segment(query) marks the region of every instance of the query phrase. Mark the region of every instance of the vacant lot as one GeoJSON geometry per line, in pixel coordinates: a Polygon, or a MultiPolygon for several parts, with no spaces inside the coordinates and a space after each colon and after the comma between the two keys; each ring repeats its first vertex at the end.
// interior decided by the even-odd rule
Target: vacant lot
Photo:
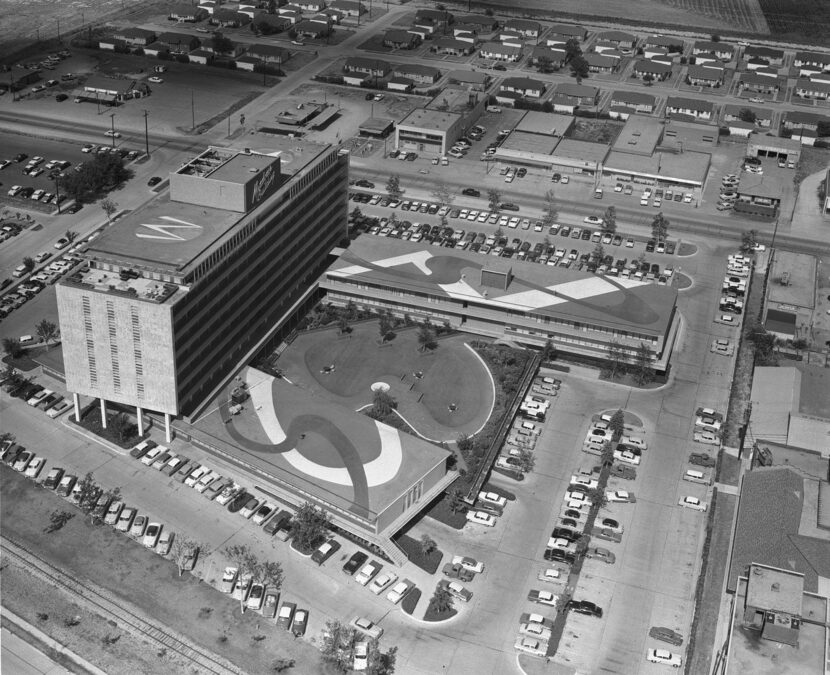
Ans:
{"type": "Polygon", "coordinates": [[[613,144],[622,129],[623,125],[619,123],[612,122],[605,120],[597,120],[581,118],[577,118],[575,123],[569,134],[570,137],[575,139],[599,143],[613,144]]]}

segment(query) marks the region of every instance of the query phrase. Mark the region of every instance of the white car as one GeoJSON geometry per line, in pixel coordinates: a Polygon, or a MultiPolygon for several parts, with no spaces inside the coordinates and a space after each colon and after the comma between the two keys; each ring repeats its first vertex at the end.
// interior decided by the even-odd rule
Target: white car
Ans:
{"type": "Polygon", "coordinates": [[[616,491],[606,491],[606,498],[608,502],[631,503],[637,502],[634,494],[630,492],[622,490],[618,490],[616,491]]]}
{"type": "Polygon", "coordinates": [[[167,449],[163,446],[156,446],[147,452],[141,459],[141,463],[147,466],[149,466],[167,449]]]}
{"type": "Polygon", "coordinates": [[[647,450],[647,445],[642,438],[625,435],[621,438],[620,443],[624,445],[628,445],[637,448],[641,450],[647,450]]]}
{"type": "Polygon", "coordinates": [[[452,564],[454,565],[459,564],[464,568],[474,573],[482,573],[484,569],[484,563],[469,557],[457,555],[452,558],[452,564]]]}
{"type": "Polygon", "coordinates": [[[157,76],[153,76],[148,78],[148,81],[154,83],[162,83],[163,79],[157,76]]]}
{"type": "Polygon", "coordinates": [[[381,570],[381,564],[374,561],[371,561],[362,567],[355,577],[355,581],[361,585],[366,586],[373,577],[381,570]]]}
{"type": "Polygon", "coordinates": [[[533,638],[520,635],[516,639],[514,646],[515,650],[535,656],[545,656],[547,652],[547,643],[533,638]]]}
{"type": "Polygon", "coordinates": [[[362,634],[367,636],[372,639],[378,639],[383,635],[384,629],[365,617],[354,617],[349,625],[362,634]]]}
{"type": "Polygon", "coordinates": [[[583,222],[590,225],[601,225],[602,221],[602,218],[595,216],[586,216],[583,222]]]}
{"type": "Polygon", "coordinates": [[[387,599],[395,604],[399,603],[414,586],[413,582],[405,579],[395,584],[387,594],[387,599]]]}
{"type": "Polygon", "coordinates": [[[496,518],[493,516],[484,512],[472,510],[473,511],[468,511],[466,515],[467,521],[489,527],[493,527],[496,523],[496,518]]]}
{"type": "Polygon", "coordinates": [[[616,449],[613,454],[613,458],[621,462],[633,465],[639,465],[641,461],[641,457],[637,455],[629,450],[622,450],[616,449]]]}
{"type": "Polygon", "coordinates": [[[520,624],[519,632],[524,635],[544,641],[550,640],[552,633],[551,629],[540,623],[532,622],[520,624]]]}
{"type": "Polygon", "coordinates": [[[694,441],[706,444],[719,445],[719,438],[717,434],[712,431],[708,430],[704,430],[700,431],[695,431],[694,436],[694,441]]]}
{"type": "Polygon", "coordinates": [[[365,641],[356,641],[354,644],[353,654],[354,653],[352,669],[357,672],[365,671],[368,667],[369,642],[364,640],[365,641]]]}
{"type": "Polygon", "coordinates": [[[206,466],[201,466],[189,475],[187,477],[185,480],[185,485],[191,487],[192,487],[206,474],[211,470],[206,466]]]}
{"type": "Polygon", "coordinates": [[[646,656],[647,660],[653,663],[657,663],[671,666],[675,668],[680,668],[682,661],[680,655],[675,654],[666,650],[660,649],[648,649],[646,656]]]}
{"type": "Polygon", "coordinates": [[[42,470],[45,465],[45,459],[41,457],[42,458],[36,458],[31,461],[26,468],[24,472],[24,476],[34,479],[36,479],[39,474],[42,470]]]}
{"type": "Polygon", "coordinates": [[[106,136],[114,138],[120,138],[121,136],[120,132],[115,131],[111,130],[107,130],[105,133],[106,136]]]}
{"type": "Polygon", "coordinates": [[[598,482],[596,479],[590,478],[586,476],[576,475],[571,475],[570,485],[581,485],[590,489],[596,489],[598,486],[598,482]]]}
{"type": "Polygon", "coordinates": [[[720,419],[706,415],[697,415],[695,421],[695,426],[697,426],[717,432],[721,429],[722,423],[720,419]]]}
{"type": "Polygon", "coordinates": [[[567,581],[567,576],[563,574],[562,570],[555,568],[547,568],[547,569],[540,571],[537,577],[538,580],[550,583],[563,583],[567,581]]]}
{"type": "Polygon", "coordinates": [[[397,575],[390,571],[388,571],[381,574],[377,575],[372,581],[369,587],[372,593],[378,595],[386,588],[396,582],[398,578],[397,575]]]}
{"type": "Polygon", "coordinates": [[[707,505],[706,503],[693,496],[684,496],[679,500],[678,504],[683,507],[699,511],[706,511],[707,505]]]}
{"type": "Polygon", "coordinates": [[[543,590],[534,590],[529,591],[528,600],[542,604],[556,607],[558,603],[558,595],[554,594],[549,591],[543,590]]]}
{"type": "Polygon", "coordinates": [[[495,505],[500,507],[504,507],[508,499],[493,492],[489,492],[481,491],[478,495],[478,500],[484,502],[495,505]]]}

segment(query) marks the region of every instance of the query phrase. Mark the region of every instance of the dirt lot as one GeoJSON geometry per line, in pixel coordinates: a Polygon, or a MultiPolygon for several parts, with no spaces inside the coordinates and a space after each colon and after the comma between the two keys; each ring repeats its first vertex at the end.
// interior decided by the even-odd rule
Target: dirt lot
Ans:
{"type": "MultiPolygon", "coordinates": [[[[3,465],[0,469],[0,489],[4,495],[0,529],[53,564],[80,578],[90,579],[196,642],[232,661],[248,673],[268,672],[279,658],[296,659],[295,673],[325,673],[317,652],[309,642],[297,640],[251,612],[241,615],[238,604],[190,574],[179,577],[174,565],[107,526],[91,527],[68,502],[41,488],[3,465]],[[48,535],[42,534],[51,513],[57,509],[78,513],[63,529],[48,535]]],[[[99,617],[76,610],[72,598],[55,593],[11,567],[3,571],[3,603],[56,639],[69,641],[72,650],[110,673],[143,672],[193,672],[192,668],[136,638],[132,638],[99,617]],[[71,629],[65,625],[64,619],[81,614],[81,623],[71,629]],[[104,637],[121,635],[113,644],[104,644],[104,637]],[[38,619],[39,612],[50,616],[47,620],[38,619]]]]}

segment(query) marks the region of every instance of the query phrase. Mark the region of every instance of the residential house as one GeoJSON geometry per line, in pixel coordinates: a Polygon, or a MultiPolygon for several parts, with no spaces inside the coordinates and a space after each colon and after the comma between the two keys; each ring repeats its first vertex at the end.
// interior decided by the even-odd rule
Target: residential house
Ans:
{"type": "Polygon", "coordinates": [[[415,20],[416,26],[423,22],[429,22],[434,26],[436,30],[440,30],[454,23],[454,16],[449,12],[445,10],[431,9],[419,9],[416,13],[415,20]]]}
{"type": "Polygon", "coordinates": [[[830,70],[830,55],[820,53],[801,51],[797,51],[794,60],[794,66],[799,69],[799,76],[805,77],[830,70]]]}
{"type": "Polygon", "coordinates": [[[145,54],[151,54],[151,50],[157,51],[155,55],[162,52],[168,52],[174,54],[187,54],[200,46],[200,41],[195,36],[185,33],[165,32],[158,36],[157,40],[145,49],[145,54]]]}
{"type": "Polygon", "coordinates": [[[303,20],[303,13],[298,9],[294,9],[287,5],[277,10],[280,17],[289,21],[292,26],[303,20]]]}
{"type": "Polygon", "coordinates": [[[717,87],[722,86],[724,75],[724,68],[712,67],[693,64],[688,66],[687,73],[687,82],[692,85],[696,86],[717,87]]]}
{"type": "Polygon", "coordinates": [[[662,47],[643,47],[643,57],[650,60],[654,60],[662,62],[673,62],[673,57],[669,56],[668,50],[662,47]]]}
{"type": "Polygon", "coordinates": [[[470,42],[447,36],[445,37],[436,38],[430,45],[430,51],[439,54],[444,54],[457,56],[462,55],[468,55],[475,51],[475,44],[470,42]]]}
{"type": "Polygon", "coordinates": [[[194,50],[187,55],[190,63],[205,65],[209,64],[215,59],[215,55],[212,49],[204,48],[199,48],[194,50]]]}
{"type": "Polygon", "coordinates": [[[797,80],[794,90],[795,95],[804,98],[826,100],[830,94],[830,83],[825,83],[813,81],[806,78],[801,78],[797,80]]]}
{"type": "Polygon", "coordinates": [[[559,83],[556,88],[557,95],[566,97],[581,106],[584,105],[592,106],[596,105],[599,95],[599,89],[596,87],[572,83],[559,83]]]}
{"type": "Polygon", "coordinates": [[[187,22],[194,23],[207,18],[210,14],[207,8],[188,4],[177,4],[169,9],[168,16],[171,20],[175,20],[179,22],[187,22]]]}
{"type": "Polygon", "coordinates": [[[538,38],[541,30],[541,24],[535,21],[520,19],[510,19],[505,24],[505,28],[516,32],[527,38],[535,39],[538,38]]]}
{"type": "Polygon", "coordinates": [[[419,19],[416,18],[409,30],[418,35],[424,40],[443,31],[445,27],[440,26],[430,19],[425,18],[419,19]]]}
{"type": "Polygon", "coordinates": [[[807,130],[817,132],[819,124],[830,125],[830,117],[815,113],[804,111],[788,111],[784,113],[783,122],[785,128],[789,130],[807,130]]]}
{"type": "Polygon", "coordinates": [[[597,37],[598,41],[605,42],[613,44],[616,48],[633,49],[637,42],[636,36],[619,30],[611,30],[598,33],[597,37]]]}
{"type": "Polygon", "coordinates": [[[344,65],[344,71],[351,73],[359,73],[379,77],[384,77],[391,72],[391,65],[385,61],[364,57],[348,57],[344,65]]]}
{"type": "Polygon", "coordinates": [[[595,53],[588,53],[583,55],[588,65],[589,71],[593,73],[612,73],[617,67],[619,63],[618,59],[614,57],[595,53]]]}
{"type": "Polygon", "coordinates": [[[483,58],[509,62],[516,62],[522,57],[522,48],[495,42],[486,42],[479,49],[479,55],[483,58]]]}
{"type": "Polygon", "coordinates": [[[569,40],[574,39],[572,36],[564,34],[558,33],[547,33],[545,40],[545,44],[549,47],[563,47],[567,44],[569,40]]]}
{"type": "Polygon", "coordinates": [[[321,14],[324,14],[329,17],[329,18],[333,24],[340,24],[345,15],[342,11],[328,7],[321,12],[321,14]]]}
{"type": "Polygon", "coordinates": [[[346,16],[355,17],[361,16],[368,11],[363,3],[358,0],[334,0],[328,4],[330,8],[340,11],[346,16]]]}
{"type": "Polygon", "coordinates": [[[331,34],[332,30],[328,17],[323,21],[313,18],[300,21],[295,25],[294,30],[298,36],[311,39],[317,39],[326,37],[331,34]]]}
{"type": "Polygon", "coordinates": [[[143,47],[155,41],[156,37],[156,33],[151,30],[147,30],[140,28],[128,28],[118,30],[114,33],[113,37],[131,46],[139,46],[143,47]]]}
{"type": "Polygon", "coordinates": [[[753,123],[745,122],[739,119],[735,119],[726,123],[730,136],[737,137],[748,138],[756,129],[756,125],[753,123]]]}
{"type": "Polygon", "coordinates": [[[122,40],[118,39],[113,36],[102,38],[98,41],[98,49],[113,51],[117,48],[120,50],[124,50],[128,48],[128,45],[122,40]]]}
{"type": "Polygon", "coordinates": [[[720,66],[723,62],[714,52],[704,52],[690,58],[690,63],[692,62],[697,65],[716,65],[720,66]]]}
{"type": "Polygon", "coordinates": [[[720,61],[731,61],[734,55],[734,47],[730,44],[721,42],[705,41],[697,41],[693,44],[692,51],[692,55],[696,57],[702,54],[714,54],[720,61]]]}
{"type": "Polygon", "coordinates": [[[578,104],[576,100],[571,98],[564,94],[554,93],[550,100],[555,113],[566,114],[573,115],[578,107],[578,104]]]}
{"type": "Polygon", "coordinates": [[[769,65],[783,66],[784,54],[783,50],[768,47],[751,45],[744,48],[744,59],[748,61],[754,59],[763,59],[769,65]]]}
{"type": "Polygon", "coordinates": [[[657,81],[663,81],[670,77],[672,73],[672,66],[668,64],[658,62],[646,59],[641,59],[635,62],[633,69],[634,75],[640,79],[646,80],[651,79],[657,81]]]}
{"type": "Polygon", "coordinates": [[[313,12],[317,13],[321,12],[326,8],[326,4],[325,0],[297,0],[296,4],[302,11],[309,12],[313,12]]]}
{"type": "Polygon", "coordinates": [[[481,34],[488,34],[493,32],[498,29],[498,22],[495,18],[482,15],[467,15],[456,18],[456,25],[465,27],[465,29],[481,34]]]}
{"type": "Polygon", "coordinates": [[[581,42],[587,37],[588,32],[583,26],[572,24],[553,24],[550,28],[551,32],[555,34],[565,35],[570,38],[574,38],[581,42]]]}
{"type": "Polygon", "coordinates": [[[275,63],[280,65],[290,59],[291,54],[289,50],[275,45],[255,43],[249,46],[247,52],[247,56],[258,59],[267,64],[275,63]]]}
{"type": "Polygon", "coordinates": [[[488,87],[491,81],[491,77],[485,72],[462,70],[454,70],[449,73],[448,80],[451,84],[461,85],[469,90],[481,91],[485,91],[488,87]]]}
{"type": "Polygon", "coordinates": [[[549,61],[550,66],[556,69],[564,67],[566,58],[566,51],[559,49],[553,49],[540,45],[533,49],[531,56],[531,64],[536,67],[545,60],[549,61]]]}
{"type": "Polygon", "coordinates": [[[656,100],[655,96],[638,92],[618,91],[614,91],[611,96],[611,106],[618,106],[630,108],[639,113],[653,113],[656,105],[656,100]]]}
{"type": "Polygon", "coordinates": [[[416,64],[394,64],[392,72],[392,76],[398,78],[407,78],[417,84],[424,85],[429,85],[439,81],[442,75],[440,70],[434,67],[416,64]]]}
{"type": "Polygon", "coordinates": [[[247,14],[229,9],[216,9],[213,14],[210,20],[212,24],[227,28],[237,28],[246,25],[251,22],[251,17],[247,14]]]}
{"type": "Polygon", "coordinates": [[[745,105],[728,104],[724,106],[724,122],[731,123],[740,120],[741,111],[747,109],[751,111],[755,116],[755,123],[756,127],[770,128],[773,115],[772,110],[745,105]]]}
{"type": "Polygon", "coordinates": [[[682,54],[684,50],[684,41],[680,38],[675,36],[661,35],[653,35],[646,38],[643,43],[644,49],[649,48],[660,48],[664,49],[671,54],[682,54]]]}
{"type": "Polygon", "coordinates": [[[478,35],[476,32],[468,30],[461,28],[453,28],[453,36],[455,39],[467,42],[475,46],[478,41],[478,35]]]}
{"type": "Polygon", "coordinates": [[[387,90],[409,93],[415,88],[415,84],[411,79],[404,77],[392,77],[387,82],[387,90]]]}
{"type": "Polygon", "coordinates": [[[692,99],[680,97],[673,97],[671,96],[667,98],[666,107],[666,117],[680,115],[689,116],[699,120],[712,120],[714,112],[714,105],[710,102],[697,99],[692,99]]]}
{"type": "Polygon", "coordinates": [[[524,39],[522,35],[513,31],[501,31],[496,37],[497,40],[503,44],[519,47],[524,46],[524,39]]]}
{"type": "Polygon", "coordinates": [[[494,95],[497,103],[504,106],[515,107],[516,102],[523,99],[523,97],[520,93],[511,91],[499,90],[494,95]]]}
{"type": "Polygon", "coordinates": [[[779,83],[777,77],[775,78],[753,72],[747,72],[741,74],[738,86],[740,92],[746,91],[771,95],[777,95],[779,88],[779,83]]]}
{"type": "Polygon", "coordinates": [[[500,86],[500,91],[504,91],[518,93],[523,97],[536,98],[540,98],[544,93],[546,89],[546,83],[526,77],[512,77],[504,80],[500,86]]]}
{"type": "Polygon", "coordinates": [[[244,55],[235,59],[236,67],[237,70],[242,70],[252,72],[259,66],[263,65],[263,62],[259,59],[248,55],[244,55]]]}
{"type": "Polygon", "coordinates": [[[264,12],[256,12],[252,20],[253,26],[258,29],[263,28],[271,33],[285,31],[289,30],[293,24],[290,18],[282,16],[278,14],[271,14],[264,12]]]}
{"type": "Polygon", "coordinates": [[[385,46],[397,49],[414,49],[420,42],[419,37],[406,30],[396,29],[391,29],[384,32],[383,44],[385,46]]]}
{"type": "Polygon", "coordinates": [[[343,83],[350,86],[362,86],[367,83],[377,82],[377,77],[365,73],[357,72],[350,73],[346,72],[343,76],[343,83]]]}
{"type": "Polygon", "coordinates": [[[811,82],[818,83],[830,83],[830,72],[823,72],[816,74],[812,75],[808,78],[811,82]]]}

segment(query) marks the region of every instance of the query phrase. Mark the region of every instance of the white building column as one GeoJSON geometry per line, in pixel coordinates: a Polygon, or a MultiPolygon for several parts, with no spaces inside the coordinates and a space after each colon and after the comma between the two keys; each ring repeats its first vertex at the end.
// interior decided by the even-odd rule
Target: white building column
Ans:
{"type": "Polygon", "coordinates": [[[171,417],[169,413],[164,413],[165,421],[165,426],[166,442],[168,443],[172,442],[171,421],[171,417]]]}
{"type": "Polygon", "coordinates": [[[101,398],[100,402],[101,422],[103,430],[107,428],[106,407],[106,403],[105,399],[101,398]]]}
{"type": "Polygon", "coordinates": [[[138,429],[138,435],[143,437],[144,433],[143,416],[143,412],[141,408],[137,406],[136,409],[138,429]]]}
{"type": "Polygon", "coordinates": [[[78,393],[73,393],[73,399],[75,415],[75,422],[81,422],[80,407],[80,401],[78,393]]]}

